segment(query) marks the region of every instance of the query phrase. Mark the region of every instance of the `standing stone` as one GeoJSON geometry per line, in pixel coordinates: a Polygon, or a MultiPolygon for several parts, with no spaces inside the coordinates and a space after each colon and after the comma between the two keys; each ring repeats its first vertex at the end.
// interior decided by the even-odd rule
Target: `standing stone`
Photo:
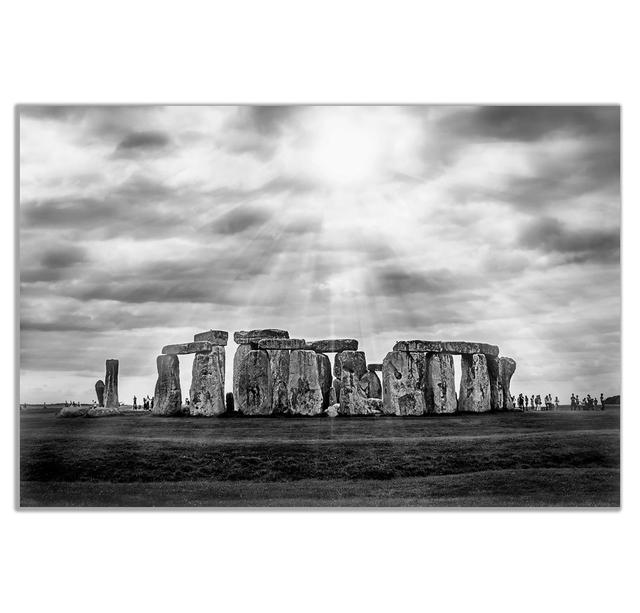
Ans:
{"type": "Polygon", "coordinates": [[[332,387],[334,392],[335,398],[335,403],[331,404],[339,403],[340,399],[340,387],[341,383],[339,379],[335,378],[334,377],[332,387]]]}
{"type": "Polygon", "coordinates": [[[490,402],[492,410],[503,410],[503,403],[502,386],[500,381],[499,368],[499,358],[494,356],[487,356],[487,366],[489,375],[490,389],[490,402]]]}
{"type": "Polygon", "coordinates": [[[360,381],[361,387],[367,398],[373,398],[382,399],[382,386],[379,378],[377,374],[374,370],[369,369],[368,372],[363,375],[360,381]]]}
{"type": "Polygon", "coordinates": [[[383,362],[383,410],[386,415],[422,415],[426,411],[424,390],[426,385],[426,354],[414,352],[392,351],[387,354],[383,362]]]}
{"type": "Polygon", "coordinates": [[[318,368],[319,377],[323,400],[323,410],[327,409],[330,404],[330,392],[333,388],[332,384],[333,382],[331,362],[328,356],[317,352],[316,357],[318,368]]]}
{"type": "Polygon", "coordinates": [[[338,403],[336,393],[335,385],[336,383],[340,384],[335,379],[331,388],[329,392],[329,406],[331,406],[338,403]]]}
{"type": "Polygon", "coordinates": [[[462,412],[485,412],[490,410],[491,406],[491,397],[489,377],[486,358],[485,354],[463,354],[461,360],[462,368],[460,388],[460,393],[458,403],[458,410],[462,412]]]}
{"type": "Polygon", "coordinates": [[[155,388],[154,401],[152,411],[152,415],[164,416],[179,415],[182,411],[182,399],[180,383],[179,360],[178,355],[168,354],[164,354],[157,357],[157,363],[158,377],[155,388]]]}
{"type": "Polygon", "coordinates": [[[215,416],[225,413],[224,387],[225,383],[225,347],[220,345],[214,345],[210,353],[198,353],[194,356],[192,371],[192,381],[190,391],[190,415],[215,416]]]}
{"type": "Polygon", "coordinates": [[[293,350],[290,355],[290,363],[288,387],[289,403],[289,409],[292,414],[303,415],[316,415],[321,413],[323,409],[323,398],[319,375],[318,363],[315,352],[311,350],[293,350]]]}
{"type": "Polygon", "coordinates": [[[232,392],[227,392],[225,396],[226,406],[226,414],[230,414],[234,413],[234,397],[232,392]]]}
{"type": "Polygon", "coordinates": [[[499,357],[499,378],[502,395],[502,408],[506,410],[514,410],[514,404],[511,397],[510,386],[511,378],[515,371],[516,367],[516,362],[512,358],[506,357],[499,357]]]}
{"type": "Polygon", "coordinates": [[[238,346],[234,355],[233,368],[233,374],[232,389],[235,400],[236,410],[239,410],[239,398],[240,394],[239,387],[239,379],[243,361],[251,350],[251,344],[242,344],[238,346]]]}
{"type": "Polygon", "coordinates": [[[238,395],[236,405],[237,410],[246,415],[271,415],[272,390],[271,385],[271,371],[269,355],[266,350],[249,350],[240,364],[238,383],[238,395]]]}
{"type": "Polygon", "coordinates": [[[430,354],[427,358],[427,382],[425,394],[426,407],[427,413],[455,413],[457,409],[457,402],[455,388],[454,368],[453,355],[442,353],[440,354],[430,354]]]}
{"type": "Polygon", "coordinates": [[[104,395],[105,385],[102,380],[98,380],[95,385],[95,389],[97,397],[99,407],[104,407],[104,395]]]}
{"type": "Polygon", "coordinates": [[[290,352],[287,350],[268,350],[270,362],[272,394],[272,413],[279,414],[287,413],[289,409],[288,390],[288,385],[290,362],[290,352]]]}
{"type": "Polygon", "coordinates": [[[118,379],[119,361],[116,359],[107,359],[106,362],[105,390],[104,395],[105,406],[108,408],[119,408],[118,389],[118,379]]]}
{"type": "Polygon", "coordinates": [[[341,380],[341,370],[343,362],[347,360],[351,363],[352,372],[357,375],[359,379],[367,372],[366,359],[364,351],[345,350],[336,354],[334,362],[334,376],[339,380],[341,380]]]}
{"type": "Polygon", "coordinates": [[[342,363],[340,393],[339,414],[344,415],[365,415],[369,414],[366,395],[360,384],[361,377],[354,371],[357,361],[355,360],[344,360],[342,363]]]}

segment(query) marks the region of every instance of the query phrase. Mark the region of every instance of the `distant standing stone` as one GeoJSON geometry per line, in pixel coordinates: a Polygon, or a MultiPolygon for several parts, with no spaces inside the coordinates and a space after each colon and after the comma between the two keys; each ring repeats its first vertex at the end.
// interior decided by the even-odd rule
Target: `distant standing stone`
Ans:
{"type": "Polygon", "coordinates": [[[250,350],[241,362],[238,383],[239,392],[236,401],[236,409],[245,415],[261,416],[271,414],[272,393],[271,382],[271,370],[269,356],[267,350],[250,350]]]}
{"type": "Polygon", "coordinates": [[[457,402],[455,388],[454,367],[453,356],[449,354],[440,353],[442,354],[430,354],[427,359],[427,384],[425,393],[426,407],[428,413],[455,413],[457,409],[457,402]]]}
{"type": "Polygon", "coordinates": [[[426,359],[426,354],[422,353],[401,351],[392,351],[387,354],[383,362],[383,410],[385,414],[402,416],[409,415],[421,415],[425,413],[426,359]]]}
{"type": "Polygon", "coordinates": [[[365,352],[361,351],[349,350],[345,350],[336,354],[334,362],[334,375],[337,379],[341,379],[342,363],[349,362],[351,371],[357,375],[359,380],[367,371],[365,352]]]}
{"type": "Polygon", "coordinates": [[[196,416],[216,416],[225,413],[224,387],[225,383],[225,347],[220,345],[213,345],[211,353],[198,353],[194,356],[192,371],[192,381],[190,391],[190,414],[196,416]]]}
{"type": "Polygon", "coordinates": [[[318,369],[318,364],[315,352],[310,350],[293,350],[290,355],[290,365],[288,386],[289,402],[289,409],[292,414],[301,415],[319,415],[323,409],[323,398],[318,369]]]}
{"type": "Polygon", "coordinates": [[[323,409],[328,408],[331,403],[330,397],[330,393],[333,388],[332,384],[333,382],[331,362],[328,356],[321,353],[317,353],[316,356],[319,377],[323,400],[323,409]]]}
{"type": "Polygon", "coordinates": [[[95,389],[97,397],[98,404],[99,408],[104,406],[104,397],[105,385],[102,380],[98,380],[95,385],[95,389]]]}
{"type": "Polygon", "coordinates": [[[382,370],[382,364],[380,363],[369,363],[366,368],[370,371],[376,371],[381,372],[382,370]]]}
{"type": "Polygon", "coordinates": [[[279,414],[287,413],[289,409],[288,390],[288,385],[290,361],[290,352],[287,350],[268,350],[270,362],[272,394],[272,413],[279,414]]]}
{"type": "Polygon", "coordinates": [[[460,387],[460,393],[458,403],[458,410],[462,412],[485,412],[490,410],[491,404],[490,387],[486,356],[482,354],[473,354],[471,355],[463,355],[461,361],[462,367],[460,387]]]}
{"type": "Polygon", "coordinates": [[[500,358],[493,356],[487,356],[487,367],[489,376],[490,392],[490,401],[491,409],[496,411],[504,409],[503,404],[502,385],[500,381],[499,364],[500,358]]]}
{"type": "Polygon", "coordinates": [[[162,416],[172,416],[181,414],[182,397],[180,383],[179,360],[178,355],[166,355],[164,354],[157,357],[157,362],[158,378],[156,383],[153,407],[151,411],[153,415],[162,416]]]}
{"type": "Polygon", "coordinates": [[[376,372],[372,370],[370,370],[363,375],[360,381],[361,385],[366,397],[380,399],[382,398],[382,384],[376,372]]]}
{"type": "Polygon", "coordinates": [[[511,398],[510,385],[510,381],[516,369],[516,362],[512,358],[506,357],[499,357],[499,378],[502,395],[502,407],[507,410],[513,410],[515,407],[511,398]]]}
{"type": "Polygon", "coordinates": [[[333,380],[333,383],[329,392],[329,406],[331,406],[338,403],[337,397],[336,394],[336,383],[338,384],[340,383],[336,381],[338,380],[333,380]]]}
{"type": "Polygon", "coordinates": [[[335,398],[337,403],[339,403],[340,399],[340,387],[341,383],[339,379],[335,378],[334,377],[332,386],[334,393],[335,398]]]}
{"type": "Polygon", "coordinates": [[[226,401],[226,413],[231,415],[234,411],[234,397],[232,392],[227,392],[225,397],[226,401]]]}
{"type": "Polygon", "coordinates": [[[106,368],[104,400],[106,408],[119,408],[118,387],[118,379],[119,361],[116,359],[106,359],[106,368]]]}
{"type": "Polygon", "coordinates": [[[360,384],[361,376],[353,370],[356,364],[355,360],[346,360],[342,362],[340,385],[340,394],[339,411],[340,415],[347,415],[352,416],[368,414],[367,397],[360,384]]]}
{"type": "Polygon", "coordinates": [[[228,332],[220,330],[209,330],[209,331],[198,333],[194,335],[194,341],[205,341],[209,342],[214,345],[226,346],[228,341],[228,332]]]}

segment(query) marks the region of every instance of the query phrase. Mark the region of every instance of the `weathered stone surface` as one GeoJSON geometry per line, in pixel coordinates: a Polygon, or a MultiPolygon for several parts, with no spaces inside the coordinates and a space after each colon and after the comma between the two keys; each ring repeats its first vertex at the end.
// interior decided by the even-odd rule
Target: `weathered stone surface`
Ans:
{"type": "Polygon", "coordinates": [[[85,417],[92,418],[109,417],[121,415],[123,413],[118,409],[114,408],[100,407],[91,407],[86,413],[85,417]]]}
{"type": "Polygon", "coordinates": [[[214,345],[226,346],[228,341],[228,332],[220,330],[212,330],[214,329],[204,332],[198,333],[194,335],[194,341],[207,341],[214,345]]]}
{"type": "Polygon", "coordinates": [[[368,410],[366,401],[367,397],[360,384],[361,375],[351,369],[357,365],[357,360],[346,360],[342,362],[341,375],[339,410],[340,415],[364,415],[368,414],[368,410]]]}
{"type": "Polygon", "coordinates": [[[259,349],[274,350],[286,350],[305,349],[306,341],[303,339],[286,339],[268,338],[266,339],[262,339],[258,341],[257,346],[259,349]]]}
{"type": "Polygon", "coordinates": [[[239,387],[239,381],[242,363],[248,354],[252,349],[250,344],[242,344],[238,346],[234,355],[233,368],[233,374],[232,389],[235,400],[235,409],[238,410],[239,403],[238,399],[240,394],[239,387]]]}
{"type": "Polygon", "coordinates": [[[102,380],[98,380],[95,385],[95,389],[97,397],[98,405],[101,407],[105,406],[104,405],[104,395],[105,385],[103,381],[102,380]]]}
{"type": "Polygon", "coordinates": [[[466,354],[481,354],[497,356],[499,352],[499,348],[497,346],[484,343],[480,343],[459,341],[441,341],[419,340],[411,340],[407,341],[400,341],[395,344],[393,350],[396,351],[408,351],[433,353],[466,354]]]}
{"type": "Polygon", "coordinates": [[[423,415],[426,409],[424,392],[426,384],[426,354],[415,352],[393,351],[388,353],[383,362],[383,410],[386,415],[423,415]]]}
{"type": "Polygon", "coordinates": [[[105,407],[115,408],[119,407],[118,388],[118,379],[119,361],[116,359],[106,359],[105,391],[104,395],[105,407]]]}
{"type": "Polygon", "coordinates": [[[194,416],[216,416],[226,412],[224,395],[225,379],[225,347],[220,345],[214,345],[210,353],[198,353],[194,356],[192,371],[192,380],[190,390],[190,414],[194,416]]]}
{"type": "Polygon", "coordinates": [[[318,364],[315,352],[310,350],[293,350],[290,355],[290,363],[288,387],[289,403],[289,412],[298,415],[319,415],[323,409],[323,398],[318,369],[318,364]]]}
{"type": "Polygon", "coordinates": [[[333,389],[332,383],[333,382],[331,362],[328,356],[317,352],[316,357],[318,368],[318,372],[323,401],[323,409],[326,409],[331,404],[330,399],[330,393],[333,389]]]}
{"type": "Polygon", "coordinates": [[[364,351],[345,350],[336,354],[334,362],[334,375],[337,379],[341,379],[341,375],[342,365],[349,362],[351,371],[355,373],[360,378],[367,372],[366,359],[364,351]]]}
{"type": "Polygon", "coordinates": [[[180,415],[182,412],[182,399],[180,383],[179,358],[175,355],[163,355],[157,356],[157,363],[158,377],[155,388],[154,403],[151,411],[153,415],[164,416],[180,415]]]}
{"type": "Polygon", "coordinates": [[[287,350],[270,350],[269,353],[271,374],[272,396],[272,412],[275,414],[287,413],[289,409],[288,390],[288,384],[290,364],[290,352],[287,350]]]}
{"type": "Polygon", "coordinates": [[[234,341],[238,344],[248,344],[254,342],[256,343],[265,338],[289,338],[289,334],[288,331],[277,329],[256,329],[258,330],[242,331],[238,331],[234,333],[234,341]]]}
{"type": "Polygon", "coordinates": [[[380,363],[370,363],[366,366],[368,370],[374,372],[376,371],[381,372],[382,370],[382,364],[380,363]]]}
{"type": "Polygon", "coordinates": [[[364,393],[367,398],[380,399],[382,398],[382,387],[381,382],[376,372],[370,370],[361,377],[360,381],[360,385],[364,393]]]}
{"type": "Polygon", "coordinates": [[[490,404],[492,410],[499,410],[503,409],[502,391],[499,374],[499,358],[495,356],[487,356],[487,366],[489,375],[490,391],[490,404]]]}
{"type": "Polygon", "coordinates": [[[491,406],[491,397],[489,377],[486,356],[483,354],[474,354],[470,355],[463,355],[461,361],[462,367],[460,389],[460,393],[458,401],[458,410],[462,412],[485,412],[490,410],[491,406]]]}
{"type": "Polygon", "coordinates": [[[340,384],[339,383],[335,378],[329,392],[329,406],[331,406],[338,403],[335,386],[340,384]]]}
{"type": "Polygon", "coordinates": [[[207,341],[194,341],[194,342],[175,344],[164,346],[161,353],[167,355],[177,355],[197,353],[207,353],[211,351],[213,346],[211,342],[207,341]]]}
{"type": "Polygon", "coordinates": [[[339,412],[339,407],[340,405],[336,403],[332,404],[332,406],[331,404],[325,412],[325,414],[329,417],[334,418],[338,416],[339,412]]]}
{"type": "Polygon", "coordinates": [[[339,403],[340,399],[340,386],[341,384],[339,379],[334,378],[332,387],[335,395],[336,402],[331,404],[339,403]]]}
{"type": "Polygon", "coordinates": [[[70,418],[77,417],[85,417],[89,411],[89,407],[85,406],[79,406],[81,407],[73,406],[64,407],[55,415],[58,417],[70,418]]]}
{"type": "Polygon", "coordinates": [[[511,378],[516,369],[516,362],[512,358],[506,357],[499,357],[499,385],[502,397],[502,408],[506,410],[513,410],[515,407],[511,398],[510,385],[511,378]]]}
{"type": "Polygon", "coordinates": [[[307,349],[308,349],[323,353],[329,353],[340,352],[348,350],[354,351],[358,349],[358,341],[355,339],[324,339],[322,340],[311,341],[307,342],[307,349]]]}
{"type": "Polygon", "coordinates": [[[425,393],[426,409],[428,413],[455,413],[457,409],[457,402],[455,388],[454,367],[453,356],[449,354],[441,353],[427,355],[427,383],[425,393]]]}
{"type": "Polygon", "coordinates": [[[379,415],[383,414],[383,403],[382,399],[376,398],[367,398],[366,402],[368,414],[373,415],[379,415]]]}
{"type": "Polygon", "coordinates": [[[250,350],[241,362],[238,383],[238,396],[236,400],[236,409],[246,415],[271,415],[272,392],[271,381],[271,370],[269,354],[266,350],[250,350]]]}

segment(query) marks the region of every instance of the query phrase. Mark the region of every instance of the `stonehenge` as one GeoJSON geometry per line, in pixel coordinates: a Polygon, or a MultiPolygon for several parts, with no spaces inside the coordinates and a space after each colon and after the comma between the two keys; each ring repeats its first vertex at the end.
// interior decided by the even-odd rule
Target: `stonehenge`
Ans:
{"type": "MultiPolygon", "coordinates": [[[[461,413],[479,413],[514,409],[510,391],[510,382],[516,368],[515,360],[500,355],[498,346],[485,343],[457,341],[398,340],[380,363],[368,363],[356,339],[340,338],[308,341],[302,338],[291,338],[286,330],[267,328],[234,332],[233,338],[237,345],[233,361],[232,392],[225,394],[226,346],[229,332],[213,329],[195,334],[192,341],[165,345],[156,360],[158,374],[153,411],[153,415],[185,415],[211,417],[230,415],[258,417],[283,416],[345,416],[382,415],[404,417],[461,413]],[[188,404],[182,407],[180,383],[179,355],[194,354],[188,404]],[[461,355],[460,390],[457,395],[453,355],[461,355]],[[332,364],[329,353],[335,354],[332,364]]],[[[117,402],[118,360],[107,360],[107,374],[104,387],[104,403],[117,402]]],[[[95,391],[100,399],[99,381],[95,391]]]]}
{"type": "Polygon", "coordinates": [[[108,408],[119,408],[118,387],[118,379],[119,361],[116,359],[106,359],[106,369],[104,395],[104,406],[108,408]]]}
{"type": "Polygon", "coordinates": [[[95,385],[95,389],[97,397],[98,404],[99,408],[104,406],[104,395],[105,385],[102,380],[98,380],[95,385]]]}

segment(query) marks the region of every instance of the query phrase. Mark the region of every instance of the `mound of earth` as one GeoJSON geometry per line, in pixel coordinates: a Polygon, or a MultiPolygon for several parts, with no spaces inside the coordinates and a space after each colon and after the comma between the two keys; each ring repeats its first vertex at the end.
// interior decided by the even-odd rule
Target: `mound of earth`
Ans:
{"type": "Polygon", "coordinates": [[[85,417],[89,411],[90,407],[84,406],[71,406],[67,407],[63,407],[57,414],[57,417],[85,417]]]}

